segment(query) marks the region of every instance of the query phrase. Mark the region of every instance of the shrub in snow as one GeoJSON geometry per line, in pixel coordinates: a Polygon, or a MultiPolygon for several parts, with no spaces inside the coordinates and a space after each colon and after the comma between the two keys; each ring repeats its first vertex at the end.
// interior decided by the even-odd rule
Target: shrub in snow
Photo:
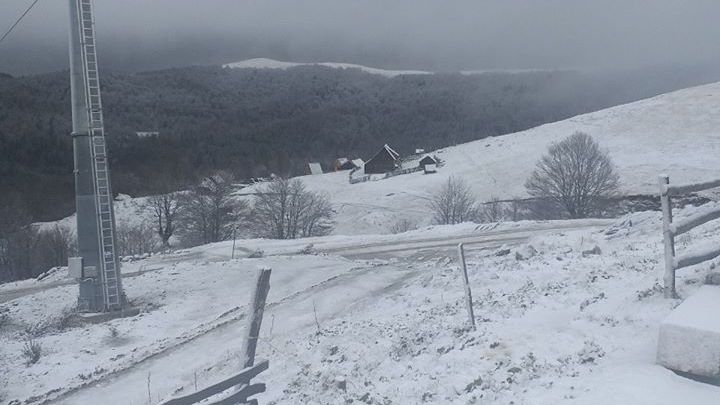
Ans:
{"type": "Polygon", "coordinates": [[[503,247],[495,253],[495,256],[501,257],[510,254],[511,250],[509,249],[511,248],[503,247]]]}
{"type": "Polygon", "coordinates": [[[596,245],[592,248],[593,249],[583,251],[582,254],[583,257],[587,257],[593,255],[598,255],[602,254],[602,251],[600,247],[596,245]]]}
{"type": "Polygon", "coordinates": [[[8,313],[8,310],[4,308],[0,308],[0,331],[1,331],[7,326],[10,324],[10,317],[8,313]]]}
{"type": "Polygon", "coordinates": [[[462,178],[450,177],[437,193],[430,199],[429,207],[434,216],[434,222],[438,224],[456,224],[476,219],[478,215],[478,207],[476,198],[468,185],[462,178]]]}
{"type": "Polygon", "coordinates": [[[716,272],[707,275],[706,280],[706,284],[715,285],[720,285],[720,273],[716,272]]]}
{"type": "Polygon", "coordinates": [[[109,326],[108,330],[110,338],[112,338],[114,339],[119,337],[119,330],[114,326],[109,326]]]}
{"type": "Polygon", "coordinates": [[[395,234],[403,233],[408,231],[417,229],[417,225],[412,221],[406,218],[402,218],[394,223],[390,226],[390,233],[395,234]]]}
{"type": "Polygon", "coordinates": [[[58,317],[54,319],[53,324],[54,328],[60,331],[66,330],[76,325],[77,322],[76,313],[73,309],[64,309],[58,317]]]}
{"type": "Polygon", "coordinates": [[[300,251],[300,254],[309,255],[318,253],[317,252],[317,251],[314,247],[314,243],[313,245],[312,243],[307,245],[300,251]]]}
{"type": "Polygon", "coordinates": [[[22,351],[22,355],[25,360],[26,365],[29,366],[38,362],[42,355],[42,348],[41,343],[31,338],[26,341],[22,351]]]}
{"type": "Polygon", "coordinates": [[[531,245],[526,245],[516,250],[515,255],[516,260],[520,261],[525,260],[527,260],[533,257],[538,253],[536,249],[531,245]]]}
{"type": "Polygon", "coordinates": [[[598,344],[593,341],[585,341],[584,346],[577,354],[579,362],[582,364],[591,363],[595,363],[601,358],[605,356],[605,352],[598,344]]]}
{"type": "Polygon", "coordinates": [[[264,251],[259,249],[257,250],[256,250],[249,255],[248,258],[263,258],[264,256],[264,251]]]}

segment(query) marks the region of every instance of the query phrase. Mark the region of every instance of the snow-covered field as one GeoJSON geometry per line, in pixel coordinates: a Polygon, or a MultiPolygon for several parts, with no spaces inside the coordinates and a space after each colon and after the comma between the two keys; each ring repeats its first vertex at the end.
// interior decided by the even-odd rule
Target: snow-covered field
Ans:
{"type": "Polygon", "coordinates": [[[446,163],[436,174],[425,175],[421,172],[352,185],[348,181],[348,172],[343,172],[301,177],[310,189],[328,193],[338,213],[338,224],[335,234],[380,233],[386,232],[388,225],[400,219],[407,219],[421,226],[428,225],[432,219],[427,200],[450,175],[465,178],[481,201],[488,201],[495,197],[502,199],[527,196],[523,185],[538,160],[550,144],[561,140],[577,131],[583,131],[594,137],[602,147],[608,150],[618,169],[622,184],[622,192],[628,194],[654,194],[657,190],[657,178],[660,173],[668,173],[673,183],[689,183],[720,178],[720,82],[679,91],[545,125],[518,133],[473,142],[443,149],[435,152],[446,163]]]}
{"type": "MultiPolygon", "coordinates": [[[[446,162],[436,174],[426,175],[420,172],[357,184],[349,184],[347,171],[299,177],[312,190],[328,194],[337,214],[334,235],[387,234],[391,225],[402,220],[407,220],[421,228],[431,224],[432,214],[428,206],[429,199],[451,175],[467,180],[480,201],[490,201],[493,197],[507,199],[527,197],[524,184],[538,160],[550,144],[561,140],[577,131],[583,131],[591,135],[609,152],[619,170],[623,194],[656,194],[659,173],[668,173],[673,184],[698,182],[720,178],[720,131],[720,82],[683,90],[537,127],[523,132],[463,144],[431,152],[446,162]]],[[[142,208],[145,199],[124,197],[116,203],[116,214],[119,224],[133,224],[151,219],[151,212],[142,208]]],[[[60,221],[74,228],[74,216],[60,221]]],[[[240,195],[253,194],[253,187],[239,191],[240,195]]]]}
{"type": "MultiPolygon", "coordinates": [[[[142,309],[142,315],[97,325],[62,323],[62,313],[75,300],[76,286],[59,287],[1,304],[11,320],[0,332],[0,388],[5,402],[15,399],[32,403],[59,396],[53,403],[74,404],[95,403],[101,397],[104,404],[146,404],[149,378],[152,401],[194,388],[196,376],[199,387],[236,370],[242,330],[249,285],[256,267],[272,267],[271,291],[257,355],[270,360],[271,368],[258,379],[268,384],[268,392],[260,397],[262,404],[412,403],[635,404],[716,404],[720,389],[681,378],[654,363],[659,323],[679,301],[662,299],[660,284],[662,272],[659,213],[649,212],[630,215],[603,229],[546,232],[498,257],[498,249],[469,252],[469,273],[475,301],[477,331],[468,330],[460,275],[455,257],[434,256],[430,247],[425,260],[354,261],[330,255],[301,255],[267,241],[268,251],[287,255],[233,260],[213,251],[222,245],[209,245],[207,255],[169,265],[153,258],[158,270],[125,280],[129,298],[142,309]],[[35,333],[45,352],[37,364],[26,366],[20,351],[29,333],[35,333]]],[[[680,271],[679,293],[687,297],[699,287],[711,263],[680,271]]],[[[718,225],[708,224],[678,239],[678,249],[686,249],[689,244],[720,237],[718,225]]],[[[443,228],[443,236],[467,235],[470,225],[443,228]]],[[[126,265],[125,272],[147,265],[141,261],[126,265]]],[[[698,210],[690,207],[678,213],[678,219],[698,210]]],[[[339,243],[328,237],[328,247],[339,243]]]]}

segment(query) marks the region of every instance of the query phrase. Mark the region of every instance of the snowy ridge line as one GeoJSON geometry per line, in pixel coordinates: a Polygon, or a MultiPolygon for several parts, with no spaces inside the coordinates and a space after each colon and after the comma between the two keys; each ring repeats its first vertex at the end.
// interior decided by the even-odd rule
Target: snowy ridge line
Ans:
{"type": "Polygon", "coordinates": [[[351,63],[333,62],[288,62],[275,60],[267,58],[255,58],[223,65],[223,68],[240,69],[272,69],[285,70],[296,67],[303,66],[319,66],[338,69],[357,69],[364,72],[389,77],[394,77],[404,75],[430,75],[434,72],[415,70],[392,70],[370,67],[351,63]]]}
{"type": "MultiPolygon", "coordinates": [[[[245,319],[246,315],[244,312],[238,314],[238,311],[247,309],[248,304],[241,307],[234,307],[216,317],[214,322],[208,322],[195,327],[194,330],[174,338],[177,342],[169,346],[164,346],[169,339],[163,339],[155,345],[157,349],[152,352],[152,345],[149,351],[145,351],[146,356],[132,359],[105,373],[97,374],[95,378],[91,378],[78,385],[53,389],[41,394],[25,399],[25,404],[33,404],[44,405],[53,403],[75,393],[80,390],[104,381],[109,378],[129,372],[134,367],[161,356],[180,349],[185,345],[209,333],[216,331],[233,323],[245,319]],[[228,319],[221,320],[219,319],[230,316],[228,319]]],[[[361,272],[353,272],[356,268],[350,269],[348,273],[337,275],[329,278],[302,290],[298,291],[266,305],[266,309],[276,307],[302,295],[312,292],[338,279],[351,273],[355,276],[361,275],[376,268],[370,267],[361,272]]]]}

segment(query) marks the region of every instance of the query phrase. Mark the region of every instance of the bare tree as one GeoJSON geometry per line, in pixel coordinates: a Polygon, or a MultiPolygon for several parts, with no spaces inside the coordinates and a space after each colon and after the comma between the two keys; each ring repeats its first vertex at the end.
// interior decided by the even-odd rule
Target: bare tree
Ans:
{"type": "Polygon", "coordinates": [[[175,191],[149,197],[148,204],[152,210],[156,223],[156,231],[161,240],[162,246],[165,250],[170,247],[170,239],[176,231],[177,221],[181,211],[182,194],[178,191],[175,191]]]}
{"type": "Polygon", "coordinates": [[[157,236],[153,227],[145,222],[141,222],[132,224],[126,223],[118,223],[116,229],[117,247],[119,255],[126,256],[138,255],[156,252],[158,245],[158,241],[157,236]]]}
{"type": "Polygon", "coordinates": [[[34,232],[30,224],[32,220],[26,209],[26,205],[19,197],[12,195],[0,201],[0,281],[7,281],[28,278],[32,277],[32,248],[34,244],[34,232]]]}
{"type": "Polygon", "coordinates": [[[257,235],[278,239],[293,239],[301,237],[327,235],[332,229],[333,225],[332,218],[334,214],[328,196],[308,191],[299,179],[276,179],[265,186],[255,197],[251,216],[257,235]]]}
{"type": "Polygon", "coordinates": [[[515,222],[520,220],[523,214],[523,200],[519,197],[516,196],[510,201],[506,208],[506,215],[511,221],[515,222]]]}
{"type": "Polygon", "coordinates": [[[181,203],[183,207],[182,214],[183,227],[182,231],[184,242],[191,244],[201,244],[217,242],[227,239],[232,233],[233,228],[246,209],[247,203],[233,198],[234,187],[232,183],[232,174],[225,172],[218,172],[205,178],[187,194],[181,203]]]}
{"type": "Polygon", "coordinates": [[[490,201],[483,203],[479,215],[483,222],[498,222],[503,220],[504,214],[504,209],[503,204],[498,197],[491,197],[490,201]]]}
{"type": "Polygon", "coordinates": [[[34,246],[36,251],[33,255],[35,265],[33,266],[37,271],[42,272],[46,271],[50,268],[54,267],[67,265],[69,255],[74,254],[77,248],[74,235],[72,231],[66,227],[56,224],[49,229],[38,229],[35,233],[35,237],[34,246]]]}
{"type": "Polygon", "coordinates": [[[616,173],[611,159],[608,153],[602,150],[591,136],[578,132],[560,142],[550,146],[547,154],[540,159],[535,170],[526,182],[525,186],[529,194],[534,197],[546,200],[564,209],[571,218],[585,218],[597,210],[600,202],[614,195],[619,187],[619,177],[616,173]]]}
{"type": "Polygon", "coordinates": [[[434,221],[439,224],[455,224],[475,219],[478,209],[476,199],[466,182],[462,178],[451,177],[447,181],[441,188],[432,198],[429,205],[434,217],[434,221]]]}

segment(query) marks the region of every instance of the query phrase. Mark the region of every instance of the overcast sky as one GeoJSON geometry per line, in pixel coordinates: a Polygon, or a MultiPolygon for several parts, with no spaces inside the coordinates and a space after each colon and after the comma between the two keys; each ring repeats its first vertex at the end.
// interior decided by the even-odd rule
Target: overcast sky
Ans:
{"type": "MultiPolygon", "coordinates": [[[[441,70],[548,68],[618,68],[681,64],[685,65],[714,64],[720,59],[720,1],[712,0],[400,0],[95,0],[100,60],[102,69],[118,71],[143,70],[194,64],[216,64],[258,57],[295,61],[331,61],[350,62],[389,68],[441,70]]],[[[0,69],[17,75],[65,69],[67,65],[68,0],[40,0],[35,9],[0,47],[0,69]]],[[[32,0],[0,0],[0,31],[5,31],[32,0]]]]}

